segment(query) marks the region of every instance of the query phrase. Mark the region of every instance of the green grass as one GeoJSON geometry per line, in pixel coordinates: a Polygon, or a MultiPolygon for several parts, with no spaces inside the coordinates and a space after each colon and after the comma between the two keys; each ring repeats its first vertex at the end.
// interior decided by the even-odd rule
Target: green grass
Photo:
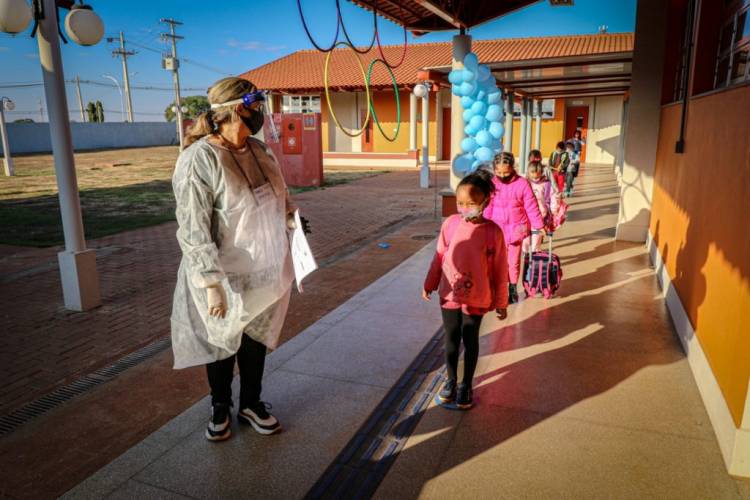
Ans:
{"type": "MultiPolygon", "coordinates": [[[[162,172],[143,170],[133,171],[128,180],[142,182],[117,186],[107,186],[108,182],[114,184],[123,182],[122,177],[118,179],[108,178],[107,173],[96,167],[82,172],[84,176],[80,196],[86,239],[93,239],[129,230],[146,227],[174,220],[175,203],[169,176],[162,172]]],[[[60,245],[64,243],[58,199],[54,186],[54,172],[42,168],[20,172],[15,178],[0,183],[0,244],[39,247],[60,245]],[[48,176],[47,182],[40,183],[39,179],[48,176]]],[[[381,174],[387,171],[327,171],[324,185],[320,187],[291,189],[293,194],[345,184],[356,180],[381,174]]]]}

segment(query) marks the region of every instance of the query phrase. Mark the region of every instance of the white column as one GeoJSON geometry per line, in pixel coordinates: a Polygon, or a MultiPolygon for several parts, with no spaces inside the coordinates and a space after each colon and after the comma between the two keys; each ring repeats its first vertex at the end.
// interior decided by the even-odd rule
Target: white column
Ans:
{"type": "Polygon", "coordinates": [[[525,175],[527,166],[527,161],[528,155],[531,150],[532,130],[533,101],[531,98],[527,98],[527,104],[526,102],[527,112],[526,128],[524,149],[525,151],[525,155],[523,158],[523,171],[525,175]]]}
{"type": "Polygon", "coordinates": [[[409,131],[409,150],[413,151],[417,149],[417,113],[418,115],[417,107],[418,107],[416,94],[415,96],[413,92],[409,92],[410,98],[409,131]]]}
{"type": "Polygon", "coordinates": [[[668,10],[666,0],[655,0],[651,2],[639,1],[637,6],[635,39],[639,41],[634,48],[628,117],[625,141],[624,163],[622,173],[619,217],[615,236],[618,241],[646,242],[649,227],[653,194],[653,185],[661,112],[661,98],[665,40],[666,36],[664,28],[667,22],[668,10]]]}
{"type": "Polygon", "coordinates": [[[514,121],[513,116],[514,101],[515,97],[513,91],[509,89],[506,93],[505,107],[506,105],[505,126],[504,132],[503,151],[506,152],[512,152],[513,125],[514,121]]]}
{"type": "Polygon", "coordinates": [[[8,139],[4,112],[5,108],[5,98],[0,98],[0,138],[3,149],[3,155],[4,171],[6,176],[14,176],[14,167],[8,139]]]}
{"type": "Polygon", "coordinates": [[[526,159],[527,153],[525,149],[526,144],[528,113],[527,98],[523,96],[521,103],[521,118],[520,122],[518,156],[516,160],[517,165],[520,172],[524,172],[525,170],[526,159]]]}
{"type": "MultiPolygon", "coordinates": [[[[452,160],[464,152],[461,149],[461,141],[465,138],[463,116],[462,117],[463,109],[460,102],[460,98],[452,94],[451,99],[451,152],[452,160]]],[[[463,58],[471,51],[471,45],[472,39],[470,35],[454,35],[452,43],[452,69],[463,69],[463,58]]],[[[456,173],[451,167],[450,172],[450,185],[454,192],[463,175],[456,173]]]]}
{"type": "MultiPolygon", "coordinates": [[[[429,136],[429,104],[431,91],[427,93],[422,99],[422,160],[420,172],[420,188],[429,188],[429,136]]],[[[424,85],[429,87],[429,83],[424,85]]]]}
{"type": "Polygon", "coordinates": [[[536,119],[535,124],[535,136],[534,147],[540,151],[542,151],[541,140],[542,113],[542,100],[537,100],[534,107],[535,109],[535,115],[536,119]]]}
{"type": "Polygon", "coordinates": [[[97,306],[101,303],[96,266],[96,258],[94,250],[86,250],[77,183],[67,103],[58,34],[57,6],[55,0],[44,0],[45,17],[39,21],[37,38],[42,69],[56,175],[65,243],[65,251],[58,253],[65,304],[66,308],[79,311],[87,310],[97,306]]]}

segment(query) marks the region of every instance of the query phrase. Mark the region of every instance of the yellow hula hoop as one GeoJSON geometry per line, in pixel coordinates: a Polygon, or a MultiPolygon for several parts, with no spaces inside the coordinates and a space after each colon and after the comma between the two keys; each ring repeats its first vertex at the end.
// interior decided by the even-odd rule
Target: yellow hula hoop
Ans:
{"type": "Polygon", "coordinates": [[[342,41],[336,43],[334,47],[345,46],[350,48],[355,55],[361,70],[366,89],[366,97],[367,107],[366,117],[361,129],[351,132],[347,131],[340,123],[333,110],[329,90],[329,74],[328,69],[331,56],[335,50],[329,51],[326,56],[324,71],[324,85],[326,98],[329,112],[336,126],[345,134],[350,137],[357,137],[363,134],[368,125],[371,115],[371,99],[370,88],[365,69],[360,56],[354,49],[352,45],[347,42],[342,41]]]}

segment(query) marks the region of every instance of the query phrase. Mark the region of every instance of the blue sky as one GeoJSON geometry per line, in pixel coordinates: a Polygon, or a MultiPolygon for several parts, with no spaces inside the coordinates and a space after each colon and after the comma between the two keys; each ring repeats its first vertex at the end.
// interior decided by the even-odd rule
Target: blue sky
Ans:
{"type": "MultiPolygon", "coordinates": [[[[183,61],[181,68],[181,84],[188,89],[183,95],[203,94],[211,83],[225,74],[238,74],[300,49],[313,48],[302,29],[295,0],[198,1],[194,0],[131,0],[127,2],[87,0],[104,21],[106,36],[116,36],[123,30],[126,40],[134,42],[128,48],[139,52],[128,60],[132,85],[171,87],[171,73],[161,69],[159,52],[167,48],[158,36],[167,27],[158,23],[161,17],[172,17],[184,23],[177,31],[186,38],[178,44],[178,52],[183,61]]],[[[474,39],[483,39],[595,33],[599,25],[607,25],[610,32],[634,31],[636,0],[575,0],[574,7],[551,7],[546,0],[470,30],[474,39]]],[[[110,54],[115,45],[104,40],[94,47],[82,47],[72,43],[62,46],[65,77],[112,84],[101,75],[110,74],[122,83],[121,62],[110,54]]],[[[14,37],[0,32],[0,87],[13,83],[39,82],[41,78],[36,44],[27,31],[14,37]]],[[[313,34],[320,44],[330,44],[335,30],[335,0],[302,0],[303,11],[313,34]]],[[[40,121],[39,100],[45,108],[43,87],[15,88],[0,88],[0,94],[15,100],[17,111],[9,116],[10,120],[27,117],[40,121]]],[[[168,91],[134,90],[132,97],[137,120],[150,121],[163,120],[162,112],[174,95],[168,91]]],[[[349,33],[358,45],[368,43],[372,32],[372,14],[341,0],[342,12],[349,33]]],[[[83,102],[102,100],[108,121],[119,121],[121,105],[118,89],[82,84],[83,102]]],[[[379,19],[380,35],[382,43],[397,44],[404,38],[401,28],[387,21],[379,19]]],[[[450,40],[453,33],[433,33],[415,39],[409,34],[410,44],[450,40]]],[[[74,87],[68,84],[68,104],[70,109],[78,109],[74,87]]],[[[72,112],[71,119],[79,120],[77,112],[72,112]]]]}

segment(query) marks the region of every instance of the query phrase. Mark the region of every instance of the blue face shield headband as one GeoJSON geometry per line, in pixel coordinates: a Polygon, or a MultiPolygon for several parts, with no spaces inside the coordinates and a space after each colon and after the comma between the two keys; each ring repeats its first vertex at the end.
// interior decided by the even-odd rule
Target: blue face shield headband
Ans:
{"type": "Polygon", "coordinates": [[[224,103],[216,104],[211,104],[211,109],[215,109],[223,107],[232,106],[239,104],[243,104],[246,109],[250,109],[251,105],[256,102],[265,102],[266,100],[265,92],[258,89],[257,91],[245,94],[239,99],[232,100],[224,103]]]}

